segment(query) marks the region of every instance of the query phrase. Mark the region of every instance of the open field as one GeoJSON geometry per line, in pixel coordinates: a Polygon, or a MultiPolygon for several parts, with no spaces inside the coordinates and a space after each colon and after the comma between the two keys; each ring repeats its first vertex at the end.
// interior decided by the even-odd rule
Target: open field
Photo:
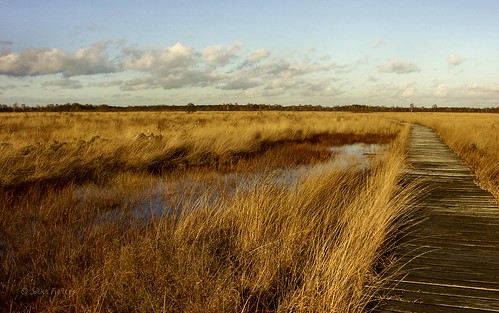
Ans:
{"type": "Polygon", "coordinates": [[[464,160],[476,175],[482,187],[489,190],[499,202],[499,114],[471,113],[399,113],[395,114],[391,113],[390,117],[413,123],[418,123],[432,128],[440,137],[460,158],[464,160]]]}
{"type": "Polygon", "coordinates": [[[40,113],[0,115],[0,246],[1,302],[5,311],[109,311],[212,312],[361,312],[384,283],[382,272],[391,265],[390,252],[396,237],[412,216],[412,200],[417,194],[413,187],[400,185],[400,171],[404,163],[409,127],[399,124],[395,119],[421,123],[432,127],[476,172],[482,185],[497,191],[497,116],[484,114],[370,114],[295,112],[151,113],[40,113]],[[349,156],[336,147],[356,143],[372,144],[380,149],[368,155],[349,156]]]}
{"type": "Polygon", "coordinates": [[[408,192],[397,185],[409,128],[376,116],[344,113],[251,113],[112,113],[1,115],[0,217],[1,301],[6,311],[145,311],[181,312],[330,311],[361,311],[369,301],[385,263],[384,256],[396,231],[408,215],[408,192]],[[356,159],[335,154],[329,147],[357,142],[385,144],[385,152],[369,156],[369,166],[360,165],[356,159]]]}
{"type": "Polygon", "coordinates": [[[222,169],[233,169],[241,158],[261,153],[280,143],[308,141],[314,143],[324,141],[330,144],[351,143],[356,141],[371,142],[389,142],[397,132],[397,124],[382,120],[370,121],[368,116],[358,116],[350,114],[286,113],[201,113],[190,115],[183,113],[65,113],[58,114],[41,113],[28,116],[21,114],[2,115],[0,121],[1,134],[0,139],[0,186],[19,186],[35,183],[62,183],[92,181],[103,181],[119,172],[160,173],[179,169],[204,167],[222,169]]]}

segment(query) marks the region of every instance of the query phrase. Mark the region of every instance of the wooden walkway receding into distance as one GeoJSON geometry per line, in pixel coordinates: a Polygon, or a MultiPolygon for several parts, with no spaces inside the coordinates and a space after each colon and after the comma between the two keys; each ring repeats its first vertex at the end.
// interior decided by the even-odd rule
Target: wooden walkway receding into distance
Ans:
{"type": "Polygon", "coordinates": [[[447,146],[438,137],[431,129],[418,125],[413,125],[411,140],[408,151],[408,167],[406,171],[409,179],[421,179],[424,190],[417,202],[416,218],[420,222],[400,238],[395,254],[397,258],[396,265],[402,269],[390,279],[387,287],[382,293],[373,312],[499,312],[499,207],[490,193],[478,187],[473,174],[462,160],[447,146]]]}

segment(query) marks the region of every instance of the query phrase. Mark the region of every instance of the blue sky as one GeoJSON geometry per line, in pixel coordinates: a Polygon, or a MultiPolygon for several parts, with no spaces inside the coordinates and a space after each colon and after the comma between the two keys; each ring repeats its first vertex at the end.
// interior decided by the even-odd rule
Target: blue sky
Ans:
{"type": "Polygon", "coordinates": [[[31,105],[72,102],[115,105],[174,104],[260,103],[341,105],[355,103],[376,105],[459,106],[491,107],[499,104],[499,1],[491,0],[461,1],[323,1],[319,0],[301,1],[166,1],[90,0],[86,1],[54,0],[3,0],[0,4],[0,104],[24,103],[31,105]]]}

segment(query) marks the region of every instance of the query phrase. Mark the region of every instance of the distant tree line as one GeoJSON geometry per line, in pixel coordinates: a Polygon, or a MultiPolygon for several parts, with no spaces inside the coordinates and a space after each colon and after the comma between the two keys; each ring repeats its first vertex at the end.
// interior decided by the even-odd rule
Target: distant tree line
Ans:
{"type": "Polygon", "coordinates": [[[499,107],[482,108],[462,107],[438,107],[436,104],[429,108],[423,107],[417,107],[412,104],[408,107],[382,106],[375,106],[355,104],[339,106],[303,105],[294,105],[286,106],[275,104],[256,104],[250,103],[243,105],[236,103],[227,103],[212,105],[196,105],[192,103],[185,105],[146,105],[124,106],[113,106],[105,104],[96,105],[90,104],[71,103],[61,104],[48,104],[44,106],[29,106],[16,103],[12,105],[0,104],[0,112],[106,112],[125,112],[148,111],[175,111],[191,113],[198,111],[337,111],[360,112],[478,112],[499,113],[499,107]]]}

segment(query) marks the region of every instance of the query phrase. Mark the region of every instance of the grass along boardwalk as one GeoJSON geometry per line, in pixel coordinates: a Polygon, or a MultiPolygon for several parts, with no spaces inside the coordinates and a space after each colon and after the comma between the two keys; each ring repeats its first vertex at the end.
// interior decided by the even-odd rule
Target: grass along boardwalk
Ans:
{"type": "Polygon", "coordinates": [[[409,167],[407,171],[408,178],[422,180],[425,190],[418,202],[418,210],[415,218],[419,223],[407,231],[401,239],[396,251],[397,266],[400,270],[390,278],[389,285],[374,311],[379,312],[499,312],[499,207],[490,193],[478,187],[475,183],[475,177],[462,160],[458,158],[452,150],[445,145],[431,129],[414,124],[408,155],[409,167]]]}

